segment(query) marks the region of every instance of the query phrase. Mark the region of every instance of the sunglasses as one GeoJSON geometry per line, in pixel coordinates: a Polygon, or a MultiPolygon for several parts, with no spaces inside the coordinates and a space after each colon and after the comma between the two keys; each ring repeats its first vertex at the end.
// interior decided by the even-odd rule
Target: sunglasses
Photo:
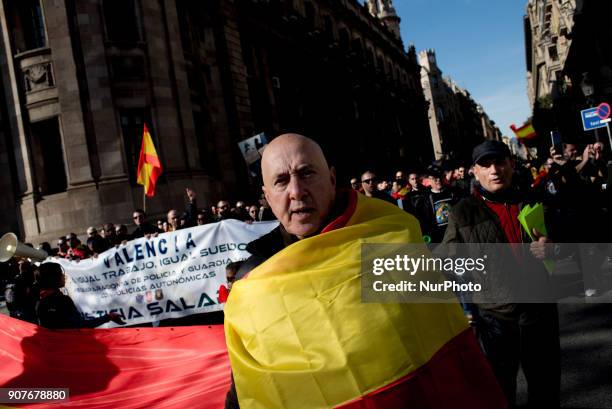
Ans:
{"type": "Polygon", "coordinates": [[[369,178],[371,179],[367,179],[360,181],[363,183],[369,184],[377,182],[375,178],[369,178]]]}

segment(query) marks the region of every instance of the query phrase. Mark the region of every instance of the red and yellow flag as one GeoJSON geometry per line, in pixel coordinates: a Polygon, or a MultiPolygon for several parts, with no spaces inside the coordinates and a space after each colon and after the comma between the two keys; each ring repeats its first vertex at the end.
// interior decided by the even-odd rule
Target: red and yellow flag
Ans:
{"type": "Polygon", "coordinates": [[[234,284],[225,308],[225,334],[238,397],[241,409],[262,408],[313,409],[318,408],[392,408],[396,407],[435,408],[506,408],[505,399],[458,303],[443,304],[425,303],[363,303],[361,297],[361,243],[422,243],[418,220],[392,205],[351,192],[349,210],[319,235],[296,242],[269,259],[234,284]]]}
{"type": "Polygon", "coordinates": [[[518,128],[513,124],[510,127],[515,134],[518,140],[529,140],[534,139],[537,135],[536,131],[531,123],[528,123],[518,128]]]}
{"type": "Polygon", "coordinates": [[[137,172],[137,183],[143,185],[144,187],[145,194],[150,197],[154,196],[157,179],[162,172],[162,168],[153,141],[145,123],[144,128],[142,142],[137,172]]]}
{"type": "Polygon", "coordinates": [[[226,393],[230,385],[230,371],[222,325],[179,327],[50,330],[0,314],[0,388],[69,388],[69,402],[57,403],[6,403],[0,407],[47,409],[65,407],[86,409],[147,408],[183,409],[188,408],[223,408],[226,393]]]}

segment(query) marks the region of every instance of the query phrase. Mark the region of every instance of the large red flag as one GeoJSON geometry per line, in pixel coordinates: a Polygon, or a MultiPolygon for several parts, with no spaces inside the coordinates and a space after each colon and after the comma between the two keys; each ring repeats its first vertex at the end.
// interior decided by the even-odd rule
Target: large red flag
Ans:
{"type": "MultiPolygon", "coordinates": [[[[64,402],[58,406],[75,408],[222,408],[230,380],[230,371],[222,325],[181,327],[50,330],[0,314],[0,388],[69,388],[69,402],[64,402]]],[[[16,404],[5,404],[9,407],[30,408],[57,408],[58,403],[16,404]]]]}

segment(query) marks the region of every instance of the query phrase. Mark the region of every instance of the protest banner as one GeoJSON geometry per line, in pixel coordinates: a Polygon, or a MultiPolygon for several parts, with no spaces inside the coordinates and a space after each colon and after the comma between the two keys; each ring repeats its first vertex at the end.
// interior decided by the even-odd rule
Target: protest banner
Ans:
{"type": "MultiPolygon", "coordinates": [[[[247,244],[275,228],[279,222],[265,222],[249,224],[235,220],[225,220],[221,222],[161,234],[157,237],[137,239],[102,253],[97,257],[76,262],[62,259],[48,259],[61,263],[67,275],[66,290],[85,317],[96,317],[111,311],[119,313],[128,325],[141,324],[171,318],[177,318],[193,314],[223,310],[223,304],[219,302],[218,293],[221,286],[226,286],[225,266],[231,262],[245,259],[250,255],[246,250],[247,244]]],[[[104,327],[118,326],[111,322],[104,327]]]]}

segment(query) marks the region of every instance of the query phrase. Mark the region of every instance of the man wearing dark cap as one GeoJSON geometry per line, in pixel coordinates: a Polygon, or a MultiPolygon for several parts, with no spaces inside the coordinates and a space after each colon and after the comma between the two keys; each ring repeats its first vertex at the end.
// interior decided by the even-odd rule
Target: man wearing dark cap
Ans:
{"type": "MultiPolygon", "coordinates": [[[[480,304],[476,326],[481,345],[512,408],[516,400],[516,380],[520,363],[527,380],[529,407],[559,407],[560,381],[560,353],[557,304],[480,304]]],[[[500,141],[485,141],[473,150],[474,174],[478,183],[473,194],[463,199],[452,208],[443,243],[527,243],[531,241],[517,218],[525,201],[525,195],[520,195],[513,185],[514,162],[507,146],[500,141]]],[[[539,260],[546,258],[545,249],[550,240],[534,229],[533,235],[538,239],[530,244],[530,255],[539,260]]]]}

